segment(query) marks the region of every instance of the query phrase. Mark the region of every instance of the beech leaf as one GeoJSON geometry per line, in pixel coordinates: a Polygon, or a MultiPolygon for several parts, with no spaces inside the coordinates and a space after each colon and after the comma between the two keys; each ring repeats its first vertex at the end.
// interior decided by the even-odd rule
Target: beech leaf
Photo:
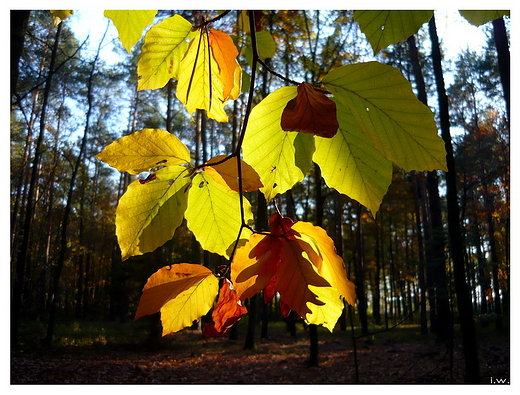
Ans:
{"type": "Polygon", "coordinates": [[[113,142],[104,148],[96,157],[121,172],[127,172],[131,174],[138,174],[149,170],[158,166],[170,166],[184,164],[190,162],[190,154],[187,148],[176,136],[162,129],[143,129],[123,137],[113,142]]]}
{"type": "MultiPolygon", "coordinates": [[[[209,175],[202,171],[194,176],[188,198],[188,205],[185,215],[188,227],[193,233],[203,249],[219,254],[227,258],[230,250],[239,238],[247,238],[251,231],[243,229],[240,236],[241,224],[241,218],[240,197],[238,193],[217,182],[209,175]]],[[[252,221],[253,217],[250,203],[243,197],[245,222],[252,221]]]]}
{"type": "Polygon", "coordinates": [[[192,113],[197,109],[203,109],[207,111],[207,116],[220,122],[228,122],[228,117],[224,109],[224,105],[228,99],[235,99],[240,92],[241,69],[236,60],[237,51],[230,37],[225,33],[213,30],[209,33],[201,30],[190,43],[186,53],[180,64],[176,96],[186,107],[188,112],[192,113]]]}
{"type": "Polygon", "coordinates": [[[241,317],[247,313],[247,309],[242,304],[237,295],[237,293],[229,280],[224,279],[223,284],[220,290],[218,300],[212,314],[212,318],[214,322],[214,326],[205,326],[203,332],[204,336],[207,337],[220,336],[226,333],[241,317]]]}
{"type": "MultiPolygon", "coordinates": [[[[221,163],[212,166],[211,163],[216,163],[226,158],[226,155],[221,155],[213,158],[206,162],[208,165],[204,167],[206,173],[210,175],[215,181],[229,188],[230,190],[239,191],[237,158],[231,158],[221,163]]],[[[242,187],[244,192],[251,192],[257,190],[263,186],[257,173],[250,165],[241,160],[242,187]]]]}
{"type": "Polygon", "coordinates": [[[468,22],[477,27],[482,25],[486,23],[505,16],[510,16],[510,10],[459,10],[460,15],[464,17],[468,22]]]}
{"type": "Polygon", "coordinates": [[[289,101],[283,111],[281,118],[281,126],[284,131],[294,131],[312,134],[322,137],[332,138],[336,133],[339,126],[336,116],[336,104],[323,93],[318,91],[310,84],[304,82],[297,87],[297,96],[289,101]]]}
{"type": "Polygon", "coordinates": [[[118,31],[119,39],[129,54],[133,46],[139,41],[145,28],[152,23],[158,10],[104,10],[104,16],[111,19],[118,31]]]}
{"type": "Polygon", "coordinates": [[[446,170],[446,153],[443,140],[438,134],[432,111],[417,99],[411,88],[410,83],[397,68],[377,62],[367,62],[342,66],[330,72],[323,80],[324,85],[334,95],[338,113],[344,112],[352,114],[362,132],[368,136],[376,148],[388,159],[406,171],[416,170],[421,171],[446,170]]]}
{"type": "Polygon", "coordinates": [[[354,20],[359,23],[361,31],[365,34],[373,49],[374,55],[382,49],[392,44],[396,44],[400,41],[405,40],[412,35],[418,32],[422,25],[430,20],[433,15],[433,10],[356,10],[354,13],[354,20]]]}
{"type": "Polygon", "coordinates": [[[154,173],[155,179],[144,184],[137,180],[131,183],[120,199],[116,212],[116,233],[121,251],[123,260],[136,255],[140,255],[154,250],[172,238],[177,227],[181,224],[188,200],[187,189],[190,179],[187,175],[187,169],[180,166],[171,166],[160,169],[154,173]]]}
{"type": "Polygon", "coordinates": [[[161,268],[150,277],[144,287],[143,291],[134,320],[138,319],[143,316],[161,312],[161,320],[163,328],[163,335],[178,331],[190,325],[207,313],[212,306],[218,292],[218,280],[209,269],[199,264],[180,263],[161,268]]]}
{"type": "Polygon", "coordinates": [[[163,88],[169,80],[173,78],[178,78],[179,69],[181,60],[185,54],[188,47],[188,41],[194,34],[192,31],[192,24],[180,15],[174,15],[152,26],[145,36],[141,54],[139,58],[137,70],[138,74],[138,90],[153,89],[163,88]]]}
{"type": "Polygon", "coordinates": [[[260,189],[264,194],[267,200],[274,198],[277,194],[282,194],[291,188],[297,183],[302,181],[312,164],[312,155],[314,151],[314,145],[313,136],[294,132],[286,132],[281,129],[280,121],[282,112],[288,101],[296,96],[296,87],[282,87],[269,95],[252,109],[242,146],[244,160],[256,170],[263,185],[260,189]]]}
{"type": "Polygon", "coordinates": [[[347,278],[345,267],[342,259],[337,255],[332,241],[323,229],[304,222],[293,222],[288,218],[283,218],[277,213],[270,218],[270,234],[253,234],[247,243],[237,249],[231,264],[231,278],[240,300],[244,300],[263,290],[267,294],[266,301],[270,299],[275,292],[279,292],[281,302],[310,323],[322,324],[332,331],[342,309],[341,295],[351,304],[355,302],[354,285],[347,278]]]}
{"type": "Polygon", "coordinates": [[[368,136],[363,133],[352,115],[344,110],[337,114],[340,125],[338,133],[330,139],[315,137],[316,150],[313,156],[313,161],[319,165],[323,177],[328,186],[335,189],[339,192],[346,195],[367,207],[375,216],[392,180],[393,167],[392,162],[385,158],[374,146],[368,136]]]}

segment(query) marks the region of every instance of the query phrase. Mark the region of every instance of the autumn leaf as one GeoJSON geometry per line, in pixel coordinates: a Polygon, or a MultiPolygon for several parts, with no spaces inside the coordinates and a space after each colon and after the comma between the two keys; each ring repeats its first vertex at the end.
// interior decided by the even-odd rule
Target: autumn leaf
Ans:
{"type": "Polygon", "coordinates": [[[289,101],[283,111],[281,118],[281,126],[284,131],[294,131],[312,134],[322,137],[332,138],[338,130],[339,125],[336,119],[336,104],[323,93],[318,91],[310,84],[303,82],[297,88],[297,96],[289,101]]]}
{"type": "Polygon", "coordinates": [[[376,149],[367,135],[363,133],[352,114],[345,111],[339,111],[338,116],[340,127],[337,134],[332,139],[315,137],[316,149],[313,156],[313,161],[319,165],[323,178],[328,186],[357,201],[369,209],[375,217],[378,210],[392,180],[393,165],[391,161],[387,159],[376,149]]]}
{"type": "Polygon", "coordinates": [[[187,207],[188,197],[186,191],[190,181],[186,168],[179,166],[171,166],[160,169],[154,173],[155,177],[153,181],[143,184],[137,180],[131,183],[119,201],[116,213],[116,233],[121,251],[123,260],[136,255],[140,255],[154,250],[172,238],[176,229],[181,223],[187,207]]]}
{"type": "MultiPolygon", "coordinates": [[[[241,220],[240,197],[238,193],[217,182],[209,175],[202,171],[194,176],[188,198],[188,206],[185,213],[188,227],[194,234],[203,249],[219,254],[227,258],[230,251],[239,238],[248,238],[250,231],[244,228],[239,236],[242,224],[241,220]]],[[[253,217],[250,203],[243,196],[244,210],[244,218],[246,222],[252,221],[253,217]]]]}
{"type": "Polygon", "coordinates": [[[107,146],[98,154],[95,157],[122,172],[127,172],[131,174],[138,174],[149,170],[158,166],[171,166],[189,163],[191,159],[189,151],[185,145],[174,135],[162,129],[143,129],[126,136],[125,136],[113,142],[107,146]]]}
{"type": "Polygon", "coordinates": [[[303,222],[293,223],[289,218],[283,218],[278,214],[274,214],[270,220],[271,234],[253,234],[245,245],[238,248],[231,264],[231,278],[240,300],[244,300],[265,289],[271,296],[275,292],[279,292],[281,301],[305,319],[309,318],[313,323],[322,324],[332,330],[341,312],[341,296],[345,297],[348,303],[354,304],[354,286],[347,278],[343,260],[336,254],[332,241],[322,229],[303,222]],[[331,303],[328,307],[324,307],[327,303],[331,303]]]}
{"type": "Polygon", "coordinates": [[[359,23],[361,31],[365,34],[373,49],[374,55],[382,49],[392,44],[396,44],[400,41],[405,40],[419,30],[422,25],[430,20],[433,14],[433,10],[356,10],[354,13],[354,20],[359,23]]]}
{"type": "Polygon", "coordinates": [[[111,19],[118,31],[119,39],[129,54],[132,48],[140,39],[145,28],[152,23],[158,10],[104,10],[104,16],[111,19]]]}
{"type": "Polygon", "coordinates": [[[53,16],[53,23],[54,27],[58,26],[62,21],[71,16],[74,14],[74,10],[50,10],[50,11],[53,16]]]}
{"type": "Polygon", "coordinates": [[[446,170],[446,153],[443,140],[438,134],[432,111],[417,99],[411,88],[410,82],[394,67],[376,62],[367,62],[342,66],[330,72],[323,80],[324,85],[334,95],[339,119],[342,112],[351,113],[362,132],[368,136],[376,149],[380,151],[385,157],[406,171],[446,170]]]}
{"type": "Polygon", "coordinates": [[[137,70],[138,74],[138,90],[153,89],[163,88],[169,80],[173,78],[178,78],[180,63],[188,48],[188,40],[194,36],[192,29],[192,24],[179,15],[174,15],[152,26],[145,36],[141,54],[139,58],[137,70]]]}
{"type": "Polygon", "coordinates": [[[138,319],[143,316],[161,312],[161,320],[163,328],[163,336],[180,330],[193,324],[193,321],[198,320],[210,310],[218,292],[218,280],[208,268],[198,264],[181,263],[161,268],[150,277],[144,287],[143,291],[134,320],[138,319]]]}
{"type": "Polygon", "coordinates": [[[271,200],[278,194],[282,194],[291,188],[297,183],[302,181],[312,164],[312,155],[314,151],[314,145],[313,136],[294,132],[287,132],[282,130],[280,123],[282,112],[288,102],[296,96],[296,87],[282,87],[269,95],[252,109],[242,146],[244,160],[256,170],[264,187],[260,189],[264,194],[267,200],[271,200]]]}
{"type": "MultiPolygon", "coordinates": [[[[221,163],[214,165],[211,163],[216,163],[224,160],[228,156],[224,155],[219,155],[206,162],[207,165],[204,168],[205,172],[211,176],[215,181],[229,188],[230,190],[239,191],[238,176],[238,167],[236,158],[231,158],[221,163]]],[[[250,165],[241,160],[241,165],[242,187],[244,192],[251,192],[257,190],[263,186],[257,173],[250,165]]]]}
{"type": "Polygon", "coordinates": [[[237,294],[230,281],[224,278],[223,280],[223,284],[220,290],[218,300],[212,314],[212,318],[215,324],[206,324],[203,330],[203,336],[208,337],[221,336],[227,332],[241,317],[247,313],[247,310],[238,297],[237,294]]]}
{"type": "Polygon", "coordinates": [[[197,109],[203,109],[207,111],[207,116],[220,122],[228,122],[228,117],[223,107],[227,100],[236,98],[240,92],[241,69],[236,60],[238,52],[230,37],[225,33],[211,29],[209,32],[202,30],[190,43],[186,53],[180,64],[176,96],[186,107],[188,112],[192,113],[197,109]]]}

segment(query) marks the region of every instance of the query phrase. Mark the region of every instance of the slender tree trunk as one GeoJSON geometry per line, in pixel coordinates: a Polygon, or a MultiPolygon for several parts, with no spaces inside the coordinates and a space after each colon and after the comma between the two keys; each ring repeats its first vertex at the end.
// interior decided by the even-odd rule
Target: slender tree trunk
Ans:
{"type": "Polygon", "coordinates": [[[32,172],[27,201],[22,241],[16,262],[16,268],[13,289],[13,300],[11,308],[11,345],[16,348],[18,341],[20,312],[22,305],[22,297],[26,268],[28,262],[29,246],[29,242],[33,217],[34,203],[35,194],[37,187],[42,147],[45,136],[47,109],[52,80],[57,54],[62,25],[60,24],[57,29],[56,36],[51,56],[49,68],[49,73],[47,77],[44,90],[43,101],[40,120],[40,133],[36,145],[32,168],[32,172]]]}
{"type": "Polygon", "coordinates": [[[356,214],[357,218],[356,237],[356,263],[355,267],[356,293],[356,297],[358,304],[358,312],[360,320],[362,334],[368,334],[367,305],[365,290],[364,251],[361,213],[362,209],[360,204],[356,202],[356,214]]]}
{"type": "Polygon", "coordinates": [[[477,345],[471,300],[466,281],[466,274],[464,263],[462,236],[459,221],[459,210],[456,186],[457,179],[450,130],[448,100],[445,89],[441,60],[441,56],[434,15],[429,23],[429,29],[432,46],[432,56],[439,103],[439,110],[441,130],[441,134],[444,141],[447,153],[447,164],[448,172],[446,173],[448,217],[448,227],[450,239],[450,248],[452,256],[455,287],[462,335],[465,364],[465,383],[480,383],[480,378],[477,345]]]}
{"type": "Polygon", "coordinates": [[[504,99],[506,103],[506,108],[508,120],[510,121],[510,56],[508,39],[503,18],[500,18],[493,21],[493,34],[495,43],[497,50],[500,77],[504,94],[504,99]]]}

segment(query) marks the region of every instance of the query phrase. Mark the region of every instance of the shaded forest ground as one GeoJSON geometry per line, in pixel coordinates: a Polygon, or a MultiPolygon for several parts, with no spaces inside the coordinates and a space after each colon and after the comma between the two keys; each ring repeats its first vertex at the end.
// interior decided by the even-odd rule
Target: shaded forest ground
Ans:
{"type": "MultiPolygon", "coordinates": [[[[290,384],[345,384],[356,383],[355,362],[351,332],[337,329],[331,334],[325,329],[319,328],[320,367],[306,367],[309,347],[308,332],[298,323],[298,338],[292,338],[282,323],[270,323],[268,339],[257,339],[257,349],[243,350],[246,322],[240,322],[238,342],[226,338],[203,339],[199,331],[187,330],[165,337],[152,346],[146,339],[144,323],[85,322],[75,321],[59,328],[58,345],[50,350],[37,345],[37,336],[41,336],[41,328],[28,328],[23,346],[11,354],[11,384],[136,384],[140,383],[179,384],[290,384]]],[[[406,325],[357,340],[358,382],[368,384],[384,383],[403,384],[410,383],[463,383],[463,357],[460,339],[456,336],[452,361],[445,345],[436,343],[434,334],[420,335],[419,326],[406,325]]],[[[481,383],[488,384],[492,378],[509,382],[510,363],[509,332],[497,332],[492,325],[486,328],[478,327],[481,383]]]]}

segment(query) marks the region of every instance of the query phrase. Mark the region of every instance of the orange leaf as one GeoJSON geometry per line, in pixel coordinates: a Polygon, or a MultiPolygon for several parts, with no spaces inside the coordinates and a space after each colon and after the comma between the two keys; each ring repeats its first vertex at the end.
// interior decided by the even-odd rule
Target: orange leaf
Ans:
{"type": "Polygon", "coordinates": [[[231,265],[231,278],[239,298],[243,301],[257,293],[269,285],[271,278],[275,275],[277,266],[280,258],[280,253],[283,241],[280,238],[257,234],[253,234],[245,245],[237,249],[231,265]]]}
{"type": "Polygon", "coordinates": [[[332,287],[336,288],[341,295],[345,298],[350,305],[354,305],[355,301],[355,286],[347,277],[345,265],[342,258],[336,252],[333,242],[324,229],[306,222],[297,222],[293,225],[292,230],[299,233],[298,239],[302,242],[301,246],[305,251],[310,260],[316,267],[320,275],[329,282],[332,287]]]}
{"type": "Polygon", "coordinates": [[[205,326],[203,333],[205,337],[210,337],[222,335],[228,331],[234,323],[247,313],[246,307],[242,305],[235,290],[232,286],[230,281],[224,278],[224,283],[220,290],[218,302],[213,311],[212,316],[214,323],[213,328],[205,326]]]}
{"type": "MultiPolygon", "coordinates": [[[[238,178],[238,167],[236,158],[232,158],[220,164],[207,166],[204,169],[215,181],[229,188],[230,190],[239,191],[238,178]]],[[[241,161],[242,185],[243,191],[250,192],[257,190],[263,186],[257,173],[252,167],[243,161],[241,161]]],[[[222,160],[228,156],[225,155],[219,155],[206,162],[208,164],[215,163],[222,160]]]]}
{"type": "Polygon", "coordinates": [[[224,85],[223,96],[225,101],[227,100],[235,83],[235,70],[238,65],[236,58],[238,55],[238,51],[231,38],[228,34],[218,30],[210,29],[209,32],[209,44],[212,54],[218,65],[220,70],[220,77],[224,85]]]}
{"type": "Polygon", "coordinates": [[[303,82],[297,87],[297,96],[288,102],[282,114],[281,121],[281,126],[284,131],[294,131],[312,134],[322,137],[332,138],[338,130],[339,126],[336,116],[336,107],[335,103],[321,92],[315,90],[311,84],[303,82]]]}
{"type": "Polygon", "coordinates": [[[281,299],[293,310],[297,312],[301,318],[312,312],[307,305],[308,302],[318,305],[323,305],[324,303],[320,301],[314,293],[307,286],[312,285],[320,287],[327,287],[331,285],[317,273],[312,264],[304,255],[304,250],[301,245],[299,240],[292,240],[288,239],[283,244],[282,252],[276,274],[276,281],[275,288],[280,294],[281,299]]]}

